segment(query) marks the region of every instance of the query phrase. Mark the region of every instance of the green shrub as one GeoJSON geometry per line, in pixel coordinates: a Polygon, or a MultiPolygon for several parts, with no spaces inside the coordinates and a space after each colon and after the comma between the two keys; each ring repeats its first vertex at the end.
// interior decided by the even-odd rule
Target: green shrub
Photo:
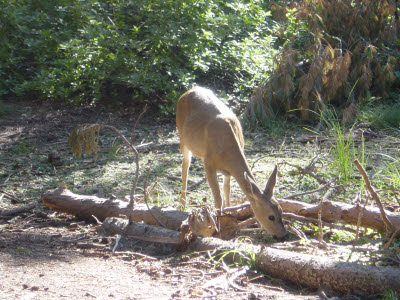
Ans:
{"type": "Polygon", "coordinates": [[[140,101],[145,98],[158,99],[157,104],[163,114],[170,114],[173,110],[173,104],[182,91],[196,83],[223,90],[229,94],[240,91],[248,93],[272,70],[273,45],[275,41],[270,33],[274,26],[267,8],[262,0],[230,1],[182,0],[178,1],[150,0],[85,1],[81,0],[45,1],[12,0],[1,2],[2,14],[1,28],[4,34],[0,41],[0,74],[6,78],[0,84],[0,95],[51,99],[73,104],[107,102],[117,105],[124,101],[140,101]]]}

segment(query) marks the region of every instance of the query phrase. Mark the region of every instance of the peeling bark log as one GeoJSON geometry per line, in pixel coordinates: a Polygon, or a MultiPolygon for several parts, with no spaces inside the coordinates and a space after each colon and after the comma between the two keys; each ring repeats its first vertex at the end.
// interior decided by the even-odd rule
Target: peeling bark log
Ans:
{"type": "MultiPolygon", "coordinates": [[[[364,209],[359,205],[352,205],[339,202],[325,201],[319,204],[310,204],[291,200],[277,199],[282,208],[285,213],[291,213],[306,217],[314,218],[318,218],[318,213],[320,209],[322,205],[322,213],[321,217],[323,221],[335,223],[339,222],[352,225],[357,225],[358,215],[362,209],[363,212],[360,226],[385,231],[386,229],[379,210],[380,209],[368,207],[364,209]]],[[[236,212],[230,208],[228,208],[230,212],[239,219],[245,219],[252,215],[250,204],[246,205],[240,205],[236,212]]],[[[384,211],[391,222],[395,231],[400,228],[400,215],[388,211],[384,211]]]]}
{"type": "Polygon", "coordinates": [[[161,221],[167,228],[175,230],[179,228],[182,222],[188,217],[187,213],[175,210],[171,208],[165,208],[161,209],[157,207],[151,208],[151,213],[144,204],[136,205],[134,209],[127,208],[127,203],[117,199],[107,199],[94,196],[87,196],[75,194],[65,188],[61,187],[57,189],[49,191],[42,195],[42,202],[48,207],[59,212],[63,212],[87,218],[96,217],[101,221],[108,217],[114,217],[125,216],[133,221],[140,222],[144,222],[151,225],[158,225],[158,221],[154,219],[153,215],[161,221]]]}
{"type": "MultiPolygon", "coordinates": [[[[258,269],[263,271],[273,277],[288,281],[303,286],[316,289],[321,289],[337,295],[349,294],[368,295],[386,292],[388,290],[400,291],[400,269],[392,267],[381,267],[365,266],[354,263],[342,262],[334,261],[328,258],[293,252],[266,247],[247,244],[239,245],[213,238],[203,238],[197,240],[190,245],[189,249],[195,251],[217,250],[223,252],[229,250],[245,251],[248,253],[255,253],[255,264],[258,269]]],[[[235,259],[234,255],[231,255],[230,259],[235,259]]]]}
{"type": "MultiPolygon", "coordinates": [[[[340,262],[325,258],[266,247],[247,244],[239,244],[212,238],[199,238],[188,246],[190,251],[217,251],[226,254],[227,250],[232,252],[226,258],[233,260],[240,257],[235,252],[255,253],[255,264],[257,268],[274,277],[314,289],[321,289],[336,295],[350,294],[367,295],[382,293],[388,290],[400,291],[400,269],[391,267],[379,267],[365,266],[354,263],[340,262]]],[[[127,234],[143,239],[163,242],[161,237],[165,236],[164,240],[171,244],[175,242],[180,233],[159,227],[142,224],[133,224],[127,225],[127,221],[120,221],[112,218],[105,221],[101,227],[102,231],[107,234],[127,234]]]]}
{"type": "MultiPolygon", "coordinates": [[[[363,209],[363,207],[359,205],[352,205],[344,203],[325,201],[317,205],[308,204],[296,201],[284,200],[279,200],[279,202],[285,212],[289,212],[304,216],[317,218],[321,205],[322,207],[322,212],[321,216],[322,220],[329,222],[339,222],[353,225],[357,225],[359,214],[362,210],[362,216],[360,226],[385,231],[386,229],[380,213],[379,209],[375,208],[367,208],[363,209]]],[[[400,216],[390,212],[386,211],[387,216],[393,224],[395,230],[400,228],[400,216]]]]}

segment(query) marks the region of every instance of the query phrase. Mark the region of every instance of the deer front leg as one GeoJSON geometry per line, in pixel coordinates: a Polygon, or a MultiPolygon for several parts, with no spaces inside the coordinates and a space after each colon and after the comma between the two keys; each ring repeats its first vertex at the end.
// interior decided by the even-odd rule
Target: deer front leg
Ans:
{"type": "Polygon", "coordinates": [[[182,164],[182,188],[180,198],[181,210],[184,210],[186,206],[186,201],[187,183],[188,173],[191,161],[191,153],[187,148],[183,147],[182,148],[183,159],[182,164]]]}
{"type": "Polygon", "coordinates": [[[206,177],[214,198],[215,206],[217,209],[221,209],[223,204],[222,198],[220,193],[219,184],[217,178],[217,174],[215,169],[209,166],[208,167],[206,163],[204,165],[205,167],[206,177]]]}
{"type": "Polygon", "coordinates": [[[230,205],[230,184],[231,176],[229,175],[225,175],[224,178],[224,192],[225,200],[224,198],[223,208],[225,207],[229,207],[230,205]]]}

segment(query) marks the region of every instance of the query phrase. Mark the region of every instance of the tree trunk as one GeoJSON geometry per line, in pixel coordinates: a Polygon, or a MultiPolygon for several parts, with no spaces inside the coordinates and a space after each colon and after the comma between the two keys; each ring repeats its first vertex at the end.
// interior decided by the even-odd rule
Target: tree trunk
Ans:
{"type": "MultiPolygon", "coordinates": [[[[330,293],[338,295],[348,294],[367,295],[382,293],[388,290],[400,291],[400,269],[391,267],[381,267],[365,266],[353,263],[335,261],[322,257],[276,249],[268,247],[234,243],[213,238],[199,238],[188,246],[191,251],[212,251],[216,250],[220,253],[232,252],[226,257],[231,260],[239,259],[239,253],[254,253],[255,264],[258,269],[274,277],[307,287],[315,289],[321,289],[330,293]]],[[[165,240],[169,243],[177,242],[179,233],[168,230],[163,228],[141,224],[139,226],[134,224],[128,225],[127,221],[118,221],[113,218],[102,223],[101,230],[107,234],[126,233],[149,241],[161,241],[160,236],[165,236],[165,240]]]]}

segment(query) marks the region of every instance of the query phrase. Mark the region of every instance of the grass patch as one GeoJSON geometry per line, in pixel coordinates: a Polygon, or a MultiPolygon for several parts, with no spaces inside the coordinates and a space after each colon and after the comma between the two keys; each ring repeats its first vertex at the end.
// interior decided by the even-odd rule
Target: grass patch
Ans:
{"type": "Polygon", "coordinates": [[[400,128],[400,102],[396,102],[391,104],[381,104],[374,106],[368,106],[361,112],[360,117],[361,121],[366,122],[372,126],[385,129],[388,128],[400,128]]]}

